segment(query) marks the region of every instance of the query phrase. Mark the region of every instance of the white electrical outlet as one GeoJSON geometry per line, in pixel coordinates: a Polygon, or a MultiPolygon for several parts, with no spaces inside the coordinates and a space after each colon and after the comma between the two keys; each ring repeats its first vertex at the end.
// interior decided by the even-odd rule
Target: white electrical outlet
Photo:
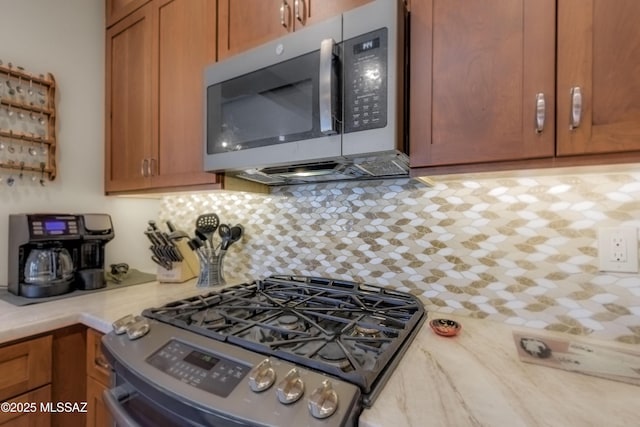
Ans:
{"type": "Polygon", "coordinates": [[[638,273],[638,233],[636,227],[619,227],[617,228],[602,228],[598,230],[598,245],[599,271],[638,273]]]}

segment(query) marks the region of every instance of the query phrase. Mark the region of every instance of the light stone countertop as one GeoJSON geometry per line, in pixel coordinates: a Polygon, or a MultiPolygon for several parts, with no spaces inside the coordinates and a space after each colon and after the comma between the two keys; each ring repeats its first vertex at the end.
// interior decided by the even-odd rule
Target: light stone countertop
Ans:
{"type": "MultiPolygon", "coordinates": [[[[506,325],[489,321],[430,314],[459,321],[464,326],[459,336],[452,338],[439,337],[433,333],[426,322],[371,409],[365,409],[360,418],[360,427],[387,427],[540,426],[629,426],[638,424],[637,406],[640,401],[640,387],[520,362],[512,339],[511,328],[506,325]]],[[[196,288],[193,281],[182,284],[160,284],[155,282],[18,308],[0,300],[0,343],[78,323],[82,323],[103,332],[111,331],[111,322],[127,314],[139,314],[143,309],[211,290],[196,288]]]]}
{"type": "Polygon", "coordinates": [[[0,343],[78,323],[82,323],[102,332],[108,332],[112,329],[111,324],[116,320],[128,314],[139,314],[143,309],[164,304],[185,297],[192,296],[198,293],[208,292],[216,288],[197,288],[194,280],[182,284],[153,282],[79,296],[42,303],[18,307],[4,301],[0,301],[0,343]]]}
{"type": "Polygon", "coordinates": [[[512,328],[505,324],[490,321],[429,313],[429,319],[441,317],[456,320],[463,325],[458,337],[447,338],[436,335],[426,322],[371,409],[365,410],[360,419],[360,427],[422,427],[426,426],[451,427],[479,426],[494,427],[542,426],[565,427],[597,427],[630,426],[639,424],[640,387],[633,385],[522,362],[519,360],[512,336],[512,328]]]}

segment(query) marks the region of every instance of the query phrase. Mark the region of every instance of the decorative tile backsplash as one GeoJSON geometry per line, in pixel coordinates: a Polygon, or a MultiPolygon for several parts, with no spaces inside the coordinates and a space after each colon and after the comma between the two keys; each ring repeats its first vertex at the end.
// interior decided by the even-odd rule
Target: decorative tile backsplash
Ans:
{"type": "Polygon", "coordinates": [[[192,231],[197,215],[212,211],[218,213],[222,222],[244,224],[246,237],[230,248],[225,261],[225,273],[229,281],[247,281],[275,274],[314,275],[359,281],[410,292],[421,297],[427,310],[489,319],[515,325],[586,335],[596,338],[640,344],[640,274],[598,272],[597,228],[611,226],[640,226],[640,170],[629,169],[624,172],[524,177],[458,178],[441,179],[431,188],[409,179],[278,187],[269,195],[238,193],[216,193],[166,196],[161,203],[160,220],[172,219],[179,227],[192,231]]]}

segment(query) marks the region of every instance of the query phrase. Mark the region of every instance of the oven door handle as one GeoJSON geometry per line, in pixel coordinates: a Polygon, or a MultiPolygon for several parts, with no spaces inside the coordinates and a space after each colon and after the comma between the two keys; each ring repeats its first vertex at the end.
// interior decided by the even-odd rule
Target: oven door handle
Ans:
{"type": "Polygon", "coordinates": [[[322,40],[320,50],[319,77],[319,107],[320,131],[325,135],[332,135],[337,133],[334,123],[334,104],[335,106],[334,93],[336,92],[337,82],[334,76],[333,70],[335,41],[331,38],[322,40]]]}
{"type": "Polygon", "coordinates": [[[121,402],[126,400],[135,394],[135,390],[128,384],[124,384],[111,389],[106,389],[103,393],[103,399],[106,407],[111,414],[113,419],[118,427],[141,427],[135,420],[134,421],[121,404],[121,402]]]}

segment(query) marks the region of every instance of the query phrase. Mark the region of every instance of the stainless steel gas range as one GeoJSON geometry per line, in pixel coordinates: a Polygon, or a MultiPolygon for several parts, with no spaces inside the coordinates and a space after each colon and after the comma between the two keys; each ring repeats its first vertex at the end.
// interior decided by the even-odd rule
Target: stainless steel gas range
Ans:
{"type": "Polygon", "coordinates": [[[427,317],[421,301],[411,294],[348,281],[311,277],[271,276],[267,279],[230,287],[144,310],[141,316],[132,317],[103,338],[103,348],[115,371],[115,386],[105,393],[105,402],[121,426],[193,425],[214,426],[355,426],[363,408],[371,406],[427,317]]]}

